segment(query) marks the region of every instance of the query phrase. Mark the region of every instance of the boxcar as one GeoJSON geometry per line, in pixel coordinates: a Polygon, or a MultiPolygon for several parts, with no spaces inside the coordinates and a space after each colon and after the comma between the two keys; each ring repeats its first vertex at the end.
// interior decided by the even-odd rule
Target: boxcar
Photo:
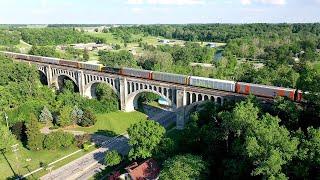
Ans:
{"type": "Polygon", "coordinates": [[[79,63],[75,61],[62,60],[62,58],[59,62],[60,65],[65,66],[73,67],[78,68],[79,67],[79,63]]]}
{"type": "Polygon", "coordinates": [[[52,64],[59,64],[60,59],[59,58],[47,57],[43,57],[42,60],[42,62],[52,64]]]}
{"type": "Polygon", "coordinates": [[[121,68],[108,67],[106,66],[102,68],[102,71],[105,72],[115,74],[121,74],[121,68]]]}
{"type": "Polygon", "coordinates": [[[28,60],[32,61],[41,62],[42,62],[42,57],[40,56],[29,55],[28,58],[28,60]]]}
{"type": "Polygon", "coordinates": [[[280,87],[270,86],[255,84],[239,82],[237,82],[236,85],[236,92],[242,94],[252,94],[258,96],[265,97],[274,98],[277,96],[287,97],[292,100],[295,100],[295,89],[286,88],[280,87]]]}
{"type": "Polygon", "coordinates": [[[231,92],[235,92],[235,86],[236,82],[232,81],[223,80],[215,79],[200,77],[191,76],[190,79],[190,85],[193,86],[205,87],[206,88],[214,89],[231,92]]]}
{"type": "Polygon", "coordinates": [[[122,74],[125,75],[137,77],[148,79],[152,79],[152,71],[139,69],[126,68],[122,68],[122,74]]]}
{"type": "Polygon", "coordinates": [[[99,64],[95,64],[83,63],[79,63],[80,68],[90,70],[97,71],[101,71],[103,66],[104,65],[99,64]]]}
{"type": "Polygon", "coordinates": [[[156,72],[152,72],[152,79],[162,81],[175,83],[179,84],[183,84],[188,85],[189,83],[188,84],[189,79],[189,76],[183,75],[174,74],[170,73],[156,72]]]}

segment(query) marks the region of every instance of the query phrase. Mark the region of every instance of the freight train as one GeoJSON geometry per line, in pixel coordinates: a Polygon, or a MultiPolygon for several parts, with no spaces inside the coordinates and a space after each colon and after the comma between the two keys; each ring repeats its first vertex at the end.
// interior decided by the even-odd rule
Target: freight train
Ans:
{"type": "Polygon", "coordinates": [[[256,96],[270,98],[274,98],[278,96],[286,97],[294,101],[299,102],[302,100],[302,91],[288,88],[270,86],[240,82],[231,81],[208,78],[175,74],[145,70],[140,69],[126,68],[125,67],[119,68],[109,67],[97,64],[90,64],[83,62],[72,61],[49,57],[45,57],[16,53],[8,52],[4,52],[0,51],[6,56],[12,58],[51,64],[64,66],[83,69],[122,75],[135,77],[166,82],[191,86],[200,87],[218,90],[222,91],[231,92],[242,94],[252,94],[256,96]]]}

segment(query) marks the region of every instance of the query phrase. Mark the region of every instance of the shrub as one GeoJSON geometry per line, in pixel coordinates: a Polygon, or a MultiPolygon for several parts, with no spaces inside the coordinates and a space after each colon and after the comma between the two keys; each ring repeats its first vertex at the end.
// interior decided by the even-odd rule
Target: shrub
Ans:
{"type": "Polygon", "coordinates": [[[59,125],[63,127],[66,126],[71,125],[72,123],[71,115],[72,109],[70,106],[63,106],[61,110],[60,111],[59,121],[59,125]]]}
{"type": "Polygon", "coordinates": [[[122,159],[118,152],[115,150],[111,150],[113,151],[107,151],[105,154],[105,159],[104,161],[106,166],[113,166],[118,165],[121,161],[122,159]]]}
{"type": "Polygon", "coordinates": [[[61,148],[68,148],[74,144],[75,140],[74,136],[72,134],[61,131],[55,131],[57,132],[53,132],[45,136],[44,143],[44,148],[46,149],[53,150],[61,148]]]}
{"type": "Polygon", "coordinates": [[[83,147],[82,147],[84,151],[88,151],[90,147],[89,148],[90,144],[88,143],[83,144],[83,147]]]}
{"type": "Polygon", "coordinates": [[[84,113],[83,118],[79,124],[80,126],[87,127],[94,125],[96,122],[97,121],[95,115],[89,110],[85,110],[84,113]]]}
{"type": "Polygon", "coordinates": [[[90,143],[91,137],[91,135],[89,134],[85,134],[83,135],[79,135],[75,136],[75,142],[77,146],[77,147],[82,148],[83,148],[83,145],[87,143],[90,143]]]}

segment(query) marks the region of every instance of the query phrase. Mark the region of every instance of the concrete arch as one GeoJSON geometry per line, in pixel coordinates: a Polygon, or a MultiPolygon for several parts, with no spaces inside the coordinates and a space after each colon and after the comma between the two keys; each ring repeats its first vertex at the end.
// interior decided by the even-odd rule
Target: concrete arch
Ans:
{"type": "Polygon", "coordinates": [[[73,82],[77,87],[80,93],[80,88],[78,83],[76,79],[68,74],[64,73],[59,73],[61,74],[58,74],[54,76],[53,77],[53,82],[55,82],[56,89],[61,90],[61,88],[59,86],[59,82],[60,78],[64,76],[73,81],[73,82]]]}
{"type": "MultiPolygon", "coordinates": [[[[187,104],[185,107],[185,115],[186,115],[185,119],[189,119],[190,112],[195,108],[197,108],[197,107],[202,105],[208,102],[213,102],[219,105],[221,105],[223,103],[224,99],[223,97],[217,97],[213,96],[205,95],[202,94],[201,96],[202,98],[197,101],[190,104],[187,104]],[[218,99],[220,99],[220,103],[219,104],[218,99]]],[[[201,94],[196,95],[199,96],[199,95],[201,94]]]]}
{"type": "Polygon", "coordinates": [[[57,82],[60,76],[65,76],[72,80],[77,86],[79,86],[78,83],[77,79],[76,79],[70,75],[66,73],[60,73],[58,74],[54,74],[52,78],[54,82],[57,82]]]}
{"type": "Polygon", "coordinates": [[[136,107],[138,107],[138,98],[140,97],[141,93],[146,92],[153,93],[158,95],[163,98],[167,101],[168,101],[173,110],[174,108],[175,110],[176,106],[175,103],[166,96],[163,94],[157,91],[154,91],[154,89],[149,87],[146,89],[141,89],[137,91],[130,93],[126,100],[126,107],[125,111],[127,112],[131,112],[135,110],[136,107]]]}
{"type": "Polygon", "coordinates": [[[45,76],[47,76],[46,73],[45,67],[43,66],[38,66],[38,71],[42,72],[45,76]]]}
{"type": "Polygon", "coordinates": [[[110,85],[112,84],[105,81],[97,80],[96,81],[92,81],[84,86],[84,95],[89,98],[92,98],[96,96],[92,94],[92,87],[96,84],[103,83],[108,85],[119,98],[119,91],[114,87],[116,86],[110,85]]]}

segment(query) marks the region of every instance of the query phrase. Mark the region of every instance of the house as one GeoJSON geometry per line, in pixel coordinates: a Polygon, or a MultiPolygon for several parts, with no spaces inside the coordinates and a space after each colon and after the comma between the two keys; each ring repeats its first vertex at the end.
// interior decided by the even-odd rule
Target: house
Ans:
{"type": "Polygon", "coordinates": [[[160,169],[156,161],[152,159],[149,159],[139,165],[137,162],[135,162],[129,166],[125,168],[128,173],[127,173],[131,180],[157,180],[160,172],[160,169]]]}

